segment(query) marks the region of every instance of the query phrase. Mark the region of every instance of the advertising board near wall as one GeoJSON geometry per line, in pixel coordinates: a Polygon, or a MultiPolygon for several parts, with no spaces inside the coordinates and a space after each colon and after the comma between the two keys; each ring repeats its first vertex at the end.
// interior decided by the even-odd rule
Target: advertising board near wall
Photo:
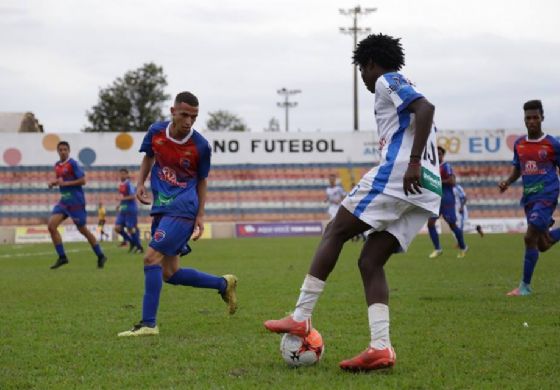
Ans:
{"type": "Polygon", "coordinates": [[[236,236],[245,238],[254,237],[277,237],[300,236],[320,236],[322,233],[322,222],[284,222],[280,223],[236,223],[236,236]]]}

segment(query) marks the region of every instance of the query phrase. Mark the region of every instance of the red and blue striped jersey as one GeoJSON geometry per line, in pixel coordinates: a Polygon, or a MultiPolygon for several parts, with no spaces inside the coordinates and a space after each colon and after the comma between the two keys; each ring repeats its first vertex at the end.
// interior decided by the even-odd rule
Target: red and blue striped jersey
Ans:
{"type": "MultiPolygon", "coordinates": [[[[55,173],[57,178],[61,178],[65,181],[72,181],[84,177],[85,174],[83,170],[74,159],[69,158],[65,161],[57,161],[54,166],[55,173]]],[[[78,185],[79,186],[59,186],[59,190],[61,194],[61,198],[59,203],[66,205],[85,205],[85,198],[82,186],[78,185]]]]}
{"type": "Polygon", "coordinates": [[[210,168],[211,150],[208,141],[193,128],[183,140],[173,139],[169,134],[171,122],[165,121],[152,124],[144,138],[140,151],[151,157],[155,157],[155,162],[151,171],[151,186],[154,200],[151,215],[159,214],[189,218],[195,218],[198,213],[199,204],[197,186],[199,181],[208,177],[210,168]]]}
{"type": "MultiPolygon", "coordinates": [[[[119,192],[122,196],[126,196],[135,195],[135,188],[128,179],[123,182],[119,182],[119,189],[118,187],[119,192]]],[[[122,212],[137,213],[137,205],[135,199],[130,200],[121,200],[120,205],[119,211],[122,212]]]]}
{"type": "Polygon", "coordinates": [[[558,177],[558,169],[560,166],[560,142],[550,135],[544,135],[536,140],[529,139],[525,136],[518,138],[514,145],[514,152],[513,165],[520,170],[524,189],[521,201],[523,205],[536,201],[543,200],[557,201],[559,195],[560,185],[558,177]]]}

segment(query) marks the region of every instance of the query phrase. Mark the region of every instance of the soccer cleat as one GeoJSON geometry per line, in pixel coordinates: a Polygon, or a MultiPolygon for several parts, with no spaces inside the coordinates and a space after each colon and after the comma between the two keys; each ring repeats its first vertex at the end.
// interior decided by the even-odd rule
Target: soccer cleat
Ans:
{"type": "Polygon", "coordinates": [[[49,268],[52,269],[56,269],[64,265],[69,263],[68,259],[65,257],[59,257],[55,263],[49,268]]]}
{"type": "Polygon", "coordinates": [[[135,251],[134,249],[134,253],[136,253],[143,254],[144,252],[144,250],[142,246],[136,246],[135,251]]]}
{"type": "Polygon", "coordinates": [[[236,312],[237,308],[237,297],[236,293],[237,283],[238,278],[234,275],[228,275],[223,275],[223,277],[226,281],[226,288],[224,292],[220,294],[222,298],[227,305],[229,314],[232,315],[236,312]]]}
{"type": "Polygon", "coordinates": [[[391,347],[379,350],[369,347],[368,349],[351,359],[345,360],[339,363],[341,369],[349,371],[365,371],[388,368],[394,366],[396,359],[396,355],[393,348],[391,347]]]}
{"type": "Polygon", "coordinates": [[[443,250],[441,249],[436,249],[429,255],[429,259],[430,257],[431,259],[436,258],[442,255],[443,254],[443,250]]]}
{"type": "Polygon", "coordinates": [[[118,333],[118,337],[127,337],[148,336],[159,335],[159,330],[157,326],[151,327],[147,325],[142,322],[137,323],[139,324],[135,324],[131,330],[125,331],[118,333]]]}
{"type": "Polygon", "coordinates": [[[287,333],[301,337],[304,337],[308,335],[312,329],[311,320],[310,318],[306,320],[302,321],[295,321],[291,314],[279,320],[268,320],[264,322],[265,328],[272,332],[277,333],[287,333]]]}
{"type": "Polygon", "coordinates": [[[467,252],[469,248],[470,247],[466,246],[465,249],[460,249],[458,255],[457,253],[457,258],[463,258],[465,257],[467,252]]]}
{"type": "Polygon", "coordinates": [[[529,285],[522,283],[521,282],[520,286],[512,290],[505,295],[510,296],[527,296],[531,294],[532,293],[532,289],[529,285]]]}
{"type": "Polygon", "coordinates": [[[103,268],[105,263],[106,263],[107,259],[108,258],[104,255],[98,257],[97,265],[99,269],[103,268]]]}

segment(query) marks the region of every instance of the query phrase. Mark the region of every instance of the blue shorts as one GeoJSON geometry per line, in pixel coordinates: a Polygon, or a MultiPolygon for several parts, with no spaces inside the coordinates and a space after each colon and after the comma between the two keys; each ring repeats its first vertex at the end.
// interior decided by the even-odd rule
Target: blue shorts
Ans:
{"type": "Polygon", "coordinates": [[[558,202],[552,201],[541,200],[543,201],[538,201],[532,202],[524,206],[526,216],[528,224],[533,225],[537,230],[542,231],[547,231],[550,227],[553,222],[552,216],[555,210],[557,203],[558,202]]]}
{"type": "Polygon", "coordinates": [[[456,210],[455,206],[455,202],[446,202],[444,203],[442,198],[442,201],[440,205],[440,214],[447,223],[451,225],[452,224],[456,224],[457,220],[456,210]]]}
{"type": "Polygon", "coordinates": [[[135,213],[127,213],[119,212],[116,218],[115,225],[125,226],[127,228],[131,229],[136,227],[137,225],[137,214],[135,213]]]}
{"type": "Polygon", "coordinates": [[[194,230],[194,220],[178,217],[155,215],[151,227],[152,238],[149,244],[153,249],[168,256],[184,255],[191,251],[187,243],[194,230]]]}
{"type": "Polygon", "coordinates": [[[87,213],[84,205],[66,205],[61,203],[57,203],[54,207],[51,214],[62,214],[65,218],[70,217],[76,226],[79,227],[86,225],[87,219],[87,213]]]}

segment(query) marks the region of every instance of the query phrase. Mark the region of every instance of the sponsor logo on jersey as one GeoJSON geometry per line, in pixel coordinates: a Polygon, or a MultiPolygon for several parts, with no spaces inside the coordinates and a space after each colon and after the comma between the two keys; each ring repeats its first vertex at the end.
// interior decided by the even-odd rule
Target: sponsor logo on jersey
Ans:
{"type": "Polygon", "coordinates": [[[177,175],[175,170],[169,167],[164,167],[159,171],[158,176],[158,178],[163,181],[175,186],[183,188],[186,188],[187,183],[185,182],[179,182],[177,179],[177,175]]]}

